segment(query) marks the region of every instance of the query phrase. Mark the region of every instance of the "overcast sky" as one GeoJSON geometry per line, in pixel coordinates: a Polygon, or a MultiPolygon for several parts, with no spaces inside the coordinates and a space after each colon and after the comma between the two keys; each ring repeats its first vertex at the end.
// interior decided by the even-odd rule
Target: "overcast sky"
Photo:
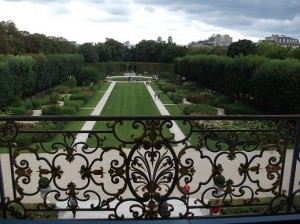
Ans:
{"type": "Polygon", "coordinates": [[[193,41],[203,40],[214,34],[228,34],[233,37],[233,42],[242,39],[248,39],[254,41],[276,34],[285,35],[300,39],[300,0],[0,0],[0,21],[13,21],[19,30],[23,30],[32,33],[39,33],[48,36],[63,37],[71,41],[76,41],[80,44],[87,42],[105,42],[105,38],[112,38],[120,42],[130,41],[133,45],[144,39],[149,40],[157,40],[158,35],[167,42],[168,36],[172,36],[175,43],[185,45],[193,41]]]}

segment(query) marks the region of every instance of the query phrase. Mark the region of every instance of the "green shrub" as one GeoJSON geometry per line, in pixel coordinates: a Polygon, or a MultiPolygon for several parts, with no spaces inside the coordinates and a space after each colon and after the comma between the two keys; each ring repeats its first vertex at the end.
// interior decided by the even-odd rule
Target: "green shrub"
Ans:
{"type": "Polygon", "coordinates": [[[15,141],[18,145],[19,147],[30,146],[28,145],[32,144],[33,135],[20,133],[15,140],[15,141]]]}
{"type": "Polygon", "coordinates": [[[214,103],[215,98],[214,94],[207,92],[202,92],[201,94],[200,92],[201,102],[202,103],[207,104],[211,104],[210,105],[214,103]]]}
{"type": "Polygon", "coordinates": [[[67,106],[64,106],[60,107],[60,110],[62,114],[73,115],[75,115],[77,111],[75,106],[70,106],[71,105],[67,106]]]}
{"type": "Polygon", "coordinates": [[[195,82],[187,81],[182,84],[182,88],[187,90],[192,91],[196,89],[197,89],[197,83],[195,82]]]}
{"type": "Polygon", "coordinates": [[[48,106],[44,106],[42,109],[42,115],[62,115],[62,110],[61,112],[60,106],[54,105],[50,105],[48,106]]]}
{"type": "Polygon", "coordinates": [[[234,103],[234,100],[231,98],[227,96],[219,96],[215,98],[215,100],[214,105],[218,107],[224,107],[225,103],[226,104],[234,103]]]}
{"type": "Polygon", "coordinates": [[[6,114],[13,115],[23,115],[27,114],[26,111],[27,111],[25,107],[21,106],[22,107],[6,107],[5,112],[6,114]]]}
{"type": "Polygon", "coordinates": [[[13,103],[12,101],[10,105],[12,107],[22,107],[24,103],[24,101],[19,98],[14,100],[13,99],[13,103]]]}
{"type": "Polygon", "coordinates": [[[195,92],[191,92],[189,93],[188,93],[186,97],[187,99],[187,101],[197,104],[197,103],[201,103],[202,99],[199,93],[195,92]]]}
{"type": "Polygon", "coordinates": [[[162,89],[164,93],[172,92],[176,92],[176,89],[174,85],[172,84],[167,83],[167,84],[164,85],[160,88],[162,89]]]}
{"type": "Polygon", "coordinates": [[[49,97],[50,102],[53,103],[57,103],[59,99],[59,94],[55,93],[52,93],[49,97]]]}
{"type": "Polygon", "coordinates": [[[25,108],[28,110],[29,109],[33,109],[33,106],[31,101],[28,101],[24,103],[25,108]]]}
{"type": "Polygon", "coordinates": [[[84,104],[84,101],[82,100],[65,100],[64,102],[64,106],[74,106],[76,109],[77,112],[84,104]]]}
{"type": "Polygon", "coordinates": [[[169,96],[172,101],[176,104],[182,103],[183,102],[183,98],[184,98],[181,94],[175,93],[171,93],[169,96]]]}
{"type": "Polygon", "coordinates": [[[90,96],[86,93],[76,93],[78,94],[73,94],[70,96],[70,100],[83,100],[85,103],[89,100],[90,96]]]}
{"type": "Polygon", "coordinates": [[[64,101],[69,100],[69,99],[71,95],[72,94],[59,94],[59,101],[64,101]]]}
{"type": "Polygon", "coordinates": [[[32,108],[32,109],[37,110],[41,108],[41,102],[37,100],[31,100],[32,108]]]}
{"type": "Polygon", "coordinates": [[[200,115],[217,115],[217,109],[209,105],[205,104],[192,104],[190,105],[186,105],[188,106],[184,107],[183,111],[185,115],[195,114],[200,115]]]}
{"type": "Polygon", "coordinates": [[[70,91],[70,87],[65,85],[58,85],[54,87],[51,89],[52,94],[53,93],[62,94],[68,94],[70,91]]]}
{"type": "Polygon", "coordinates": [[[74,87],[78,86],[77,85],[77,79],[76,81],[75,77],[71,76],[73,77],[69,77],[65,82],[65,85],[71,88],[74,87]]]}
{"type": "Polygon", "coordinates": [[[262,112],[255,108],[245,104],[239,103],[236,103],[232,104],[228,104],[224,105],[225,113],[229,115],[235,115],[239,114],[246,115],[257,115],[262,114],[262,112]]]}

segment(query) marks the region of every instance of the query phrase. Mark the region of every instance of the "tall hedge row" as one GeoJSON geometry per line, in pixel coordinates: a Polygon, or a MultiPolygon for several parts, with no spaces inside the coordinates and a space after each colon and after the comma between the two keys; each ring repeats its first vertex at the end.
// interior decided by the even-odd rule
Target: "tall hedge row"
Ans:
{"type": "Polygon", "coordinates": [[[133,71],[136,73],[142,74],[145,72],[150,73],[154,73],[159,72],[157,73],[163,72],[167,72],[171,74],[175,73],[174,72],[174,68],[173,64],[167,63],[159,63],[129,62],[100,62],[102,63],[89,64],[87,65],[95,68],[100,72],[111,75],[119,75],[124,73],[125,72],[129,72],[133,71]]]}
{"type": "Polygon", "coordinates": [[[219,91],[227,95],[234,96],[241,101],[250,102],[266,113],[271,114],[293,114],[300,113],[300,60],[278,60],[268,59],[264,57],[256,56],[242,56],[234,58],[223,57],[211,55],[198,55],[196,56],[189,56],[181,58],[177,58],[174,65],[175,73],[185,77],[189,80],[196,81],[201,85],[210,89],[219,91]]]}
{"type": "Polygon", "coordinates": [[[1,88],[0,95],[0,109],[1,109],[11,104],[18,99],[24,99],[58,84],[62,84],[68,77],[77,75],[83,66],[83,58],[81,55],[71,54],[60,54],[46,55],[40,54],[36,55],[12,56],[0,55],[0,84],[1,88]]]}

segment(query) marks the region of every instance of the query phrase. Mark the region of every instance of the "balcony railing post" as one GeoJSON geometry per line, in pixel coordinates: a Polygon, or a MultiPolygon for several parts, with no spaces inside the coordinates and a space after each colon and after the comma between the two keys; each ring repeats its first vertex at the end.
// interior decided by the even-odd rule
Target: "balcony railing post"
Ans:
{"type": "Polygon", "coordinates": [[[1,156],[0,158],[0,201],[1,199],[0,204],[0,206],[2,214],[2,217],[0,218],[6,219],[7,217],[5,205],[5,198],[4,187],[3,176],[2,171],[1,156]]]}
{"type": "Polygon", "coordinates": [[[290,177],[289,188],[288,197],[288,201],[287,212],[290,213],[291,211],[294,195],[293,197],[294,189],[295,178],[297,165],[297,160],[299,160],[300,141],[300,122],[298,119],[296,127],[295,142],[293,150],[293,154],[292,159],[290,177]]]}

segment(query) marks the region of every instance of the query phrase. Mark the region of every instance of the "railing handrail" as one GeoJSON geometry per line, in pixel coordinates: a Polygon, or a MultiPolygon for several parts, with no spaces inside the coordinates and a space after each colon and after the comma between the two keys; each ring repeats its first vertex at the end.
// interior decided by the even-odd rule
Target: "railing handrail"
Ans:
{"type": "Polygon", "coordinates": [[[112,116],[103,116],[101,115],[97,116],[91,115],[93,116],[65,115],[53,115],[33,116],[23,115],[19,116],[15,115],[11,116],[0,116],[0,121],[41,121],[45,120],[60,121],[62,120],[67,121],[74,121],[78,120],[93,121],[100,120],[102,121],[119,119],[126,120],[165,120],[163,119],[172,120],[300,120],[300,114],[296,114],[292,115],[217,115],[174,115],[160,115],[156,116],[136,115],[112,116]]]}

